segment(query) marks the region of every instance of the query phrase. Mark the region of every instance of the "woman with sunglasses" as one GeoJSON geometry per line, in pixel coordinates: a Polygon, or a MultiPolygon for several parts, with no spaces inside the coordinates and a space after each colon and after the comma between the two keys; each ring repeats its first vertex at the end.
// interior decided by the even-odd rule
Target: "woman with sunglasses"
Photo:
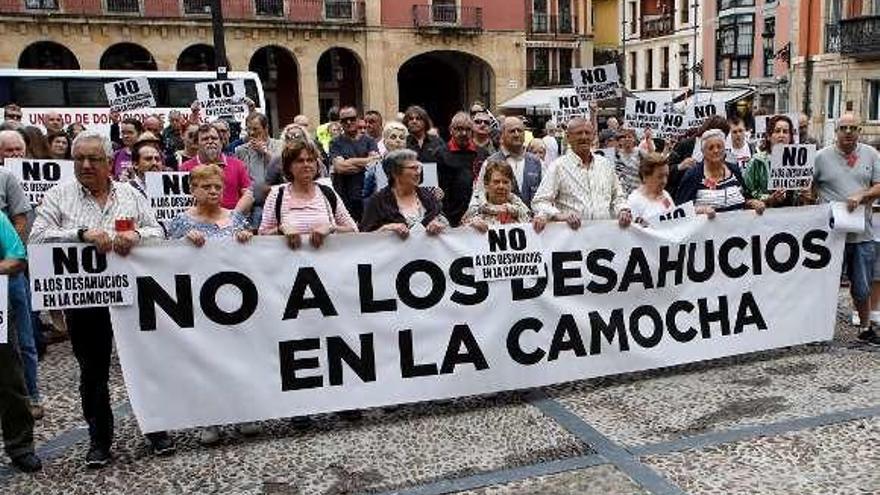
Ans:
{"type": "Polygon", "coordinates": [[[491,125],[492,127],[492,119],[487,112],[481,111],[472,116],[474,124],[473,141],[479,147],[484,149],[489,155],[494,154],[497,150],[497,146],[493,139],[491,125]]]}

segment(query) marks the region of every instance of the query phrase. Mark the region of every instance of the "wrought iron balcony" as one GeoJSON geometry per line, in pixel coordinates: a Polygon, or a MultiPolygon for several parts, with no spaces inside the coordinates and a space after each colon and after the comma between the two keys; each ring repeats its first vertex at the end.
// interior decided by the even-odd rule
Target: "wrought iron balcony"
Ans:
{"type": "Polygon", "coordinates": [[[669,35],[674,33],[674,27],[673,16],[667,14],[665,15],[643,17],[641,21],[641,39],[649,39],[669,35]]]}
{"type": "Polygon", "coordinates": [[[825,29],[825,53],[836,53],[840,52],[840,25],[836,23],[826,24],[825,29]]]}
{"type": "Polygon", "coordinates": [[[857,58],[872,59],[880,59],[880,15],[864,16],[841,20],[839,24],[840,28],[840,53],[857,58]]]}
{"type": "Polygon", "coordinates": [[[479,32],[483,30],[482,13],[482,8],[478,7],[461,6],[441,4],[433,5],[417,5],[412,5],[413,25],[418,29],[435,29],[467,31],[479,32]]]}
{"type": "Polygon", "coordinates": [[[563,35],[577,35],[577,20],[576,16],[570,15],[558,15],[539,12],[533,12],[530,16],[527,26],[528,34],[533,35],[552,35],[556,36],[563,35]]]}
{"type": "Polygon", "coordinates": [[[561,72],[542,69],[527,70],[527,86],[531,88],[536,87],[559,86],[569,86],[572,84],[571,71],[563,71],[561,72]]]}
{"type": "MultiPolygon", "coordinates": [[[[97,16],[127,14],[155,18],[177,19],[181,18],[209,20],[211,0],[0,0],[0,15],[40,15],[97,16]]],[[[366,24],[365,0],[222,0],[223,14],[227,21],[271,20],[296,24],[366,24]]]]}

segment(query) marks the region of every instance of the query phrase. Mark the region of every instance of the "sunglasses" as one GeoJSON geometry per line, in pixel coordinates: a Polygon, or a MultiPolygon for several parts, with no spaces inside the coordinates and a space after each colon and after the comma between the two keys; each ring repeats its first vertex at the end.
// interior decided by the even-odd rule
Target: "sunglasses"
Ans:
{"type": "Polygon", "coordinates": [[[860,131],[860,127],[858,126],[844,125],[845,126],[840,126],[839,125],[838,130],[845,133],[849,132],[851,133],[855,133],[860,131]]]}
{"type": "Polygon", "coordinates": [[[385,138],[388,139],[392,139],[403,140],[407,137],[406,136],[405,134],[397,134],[391,133],[385,138]]]}
{"type": "Polygon", "coordinates": [[[482,119],[475,119],[474,122],[475,124],[480,125],[487,125],[491,124],[491,121],[490,120],[482,119]]]}

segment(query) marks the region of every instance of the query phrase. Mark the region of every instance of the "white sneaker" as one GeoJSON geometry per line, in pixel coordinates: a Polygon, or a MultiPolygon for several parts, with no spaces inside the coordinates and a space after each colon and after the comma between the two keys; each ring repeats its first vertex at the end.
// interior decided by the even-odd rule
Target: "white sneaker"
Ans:
{"type": "Polygon", "coordinates": [[[199,433],[199,442],[204,445],[212,445],[217,443],[220,439],[220,429],[216,426],[210,426],[202,429],[199,433]]]}
{"type": "Polygon", "coordinates": [[[852,314],[851,321],[853,326],[860,326],[861,324],[859,315],[857,311],[853,311],[852,314]]]}
{"type": "Polygon", "coordinates": [[[254,436],[260,433],[262,429],[260,425],[251,421],[250,423],[246,423],[240,424],[236,427],[241,434],[245,436],[254,436]]]}

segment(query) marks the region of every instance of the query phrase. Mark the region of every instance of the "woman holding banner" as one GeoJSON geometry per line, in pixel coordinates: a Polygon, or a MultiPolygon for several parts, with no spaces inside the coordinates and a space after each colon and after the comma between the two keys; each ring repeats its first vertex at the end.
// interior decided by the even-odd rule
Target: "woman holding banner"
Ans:
{"type": "Polygon", "coordinates": [[[516,180],[512,169],[506,161],[498,160],[489,160],[485,167],[484,180],[485,192],[478,192],[478,200],[469,207],[462,220],[462,225],[469,225],[478,231],[485,233],[490,225],[517,223],[525,223],[529,221],[530,211],[520,198],[512,192],[516,180]]]}
{"type": "Polygon", "coordinates": [[[697,212],[713,218],[716,212],[723,212],[747,208],[756,210],[758,214],[762,214],[765,206],[761,200],[746,198],[743,187],[744,182],[738,165],[725,163],[725,134],[721,130],[711,129],[702,134],[700,138],[703,160],[687,170],[679,185],[676,197],[676,205],[693,201],[697,212]]]}
{"type": "Polygon", "coordinates": [[[754,155],[748,163],[744,176],[746,193],[751,197],[764,201],[768,207],[795,206],[812,203],[812,195],[809,189],[801,191],[786,191],[781,189],[771,192],[769,190],[772,151],[774,147],[794,144],[793,123],[787,115],[774,115],[768,119],[767,126],[768,131],[765,137],[760,151],[754,155]]]}
{"type": "Polygon", "coordinates": [[[300,236],[306,234],[313,248],[319,248],[329,234],[337,232],[357,232],[357,226],[347,210],[342,200],[331,187],[316,182],[318,166],[319,149],[309,140],[298,140],[290,143],[283,151],[281,169],[287,183],[272,188],[266,199],[264,212],[259,230],[260,235],[284,235],[291,249],[297,249],[301,243],[300,236]]]}
{"type": "Polygon", "coordinates": [[[675,204],[671,196],[665,189],[669,175],[669,168],[666,157],[659,153],[653,152],[647,154],[641,159],[638,172],[641,185],[631,192],[628,198],[628,204],[631,210],[634,221],[644,226],[648,226],[649,220],[674,210],[675,204]]]}
{"type": "Polygon", "coordinates": [[[449,224],[442,212],[441,203],[429,188],[419,187],[421,176],[421,167],[416,152],[408,149],[403,149],[388,153],[383,161],[383,168],[389,171],[389,185],[372,196],[366,205],[361,227],[365,231],[394,231],[402,238],[406,238],[413,229],[425,229],[427,233],[433,235],[441,233],[449,224]]]}

